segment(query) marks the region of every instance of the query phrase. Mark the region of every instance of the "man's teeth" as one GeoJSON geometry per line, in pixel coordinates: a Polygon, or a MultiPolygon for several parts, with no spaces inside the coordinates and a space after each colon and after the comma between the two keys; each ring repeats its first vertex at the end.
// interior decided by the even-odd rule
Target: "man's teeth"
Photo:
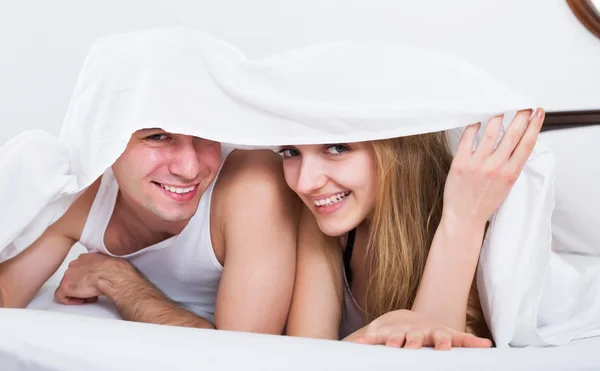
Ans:
{"type": "Polygon", "coordinates": [[[351,193],[348,191],[346,192],[342,192],[332,196],[322,199],[313,201],[314,205],[317,206],[323,207],[324,206],[330,206],[340,202],[347,196],[351,193]]]}
{"type": "Polygon", "coordinates": [[[188,187],[184,188],[177,187],[161,184],[162,188],[173,193],[182,194],[184,194],[193,191],[195,188],[195,186],[188,187]]]}

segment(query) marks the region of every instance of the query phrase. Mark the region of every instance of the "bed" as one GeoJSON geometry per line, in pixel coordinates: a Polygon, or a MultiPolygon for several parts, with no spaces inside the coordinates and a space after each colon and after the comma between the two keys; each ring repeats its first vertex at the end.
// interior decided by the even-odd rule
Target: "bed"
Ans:
{"type": "MultiPolygon", "coordinates": [[[[367,346],[340,342],[219,331],[201,330],[120,321],[114,307],[102,297],[97,303],[80,306],[64,306],[54,301],[53,294],[68,263],[83,251],[83,247],[76,245],[61,268],[43,287],[26,310],[0,309],[0,370],[176,370],[199,369],[222,370],[236,369],[261,370],[332,370],[397,369],[416,368],[426,370],[434,369],[487,370],[593,370],[600,369],[600,337],[577,340],[561,347],[531,348],[455,349],[448,351],[390,349],[379,346],[367,346]]],[[[567,171],[570,178],[578,176],[589,183],[590,175],[600,182],[600,168],[593,164],[590,172],[584,173],[576,167],[564,165],[564,156],[576,149],[581,139],[600,138],[600,126],[573,127],[599,121],[598,112],[550,114],[543,137],[557,155],[557,179],[567,171]],[[569,138],[565,144],[562,138],[569,138]]],[[[564,251],[562,256],[578,270],[600,269],[600,255],[564,251]]],[[[597,146],[586,149],[598,152],[597,146]]]]}

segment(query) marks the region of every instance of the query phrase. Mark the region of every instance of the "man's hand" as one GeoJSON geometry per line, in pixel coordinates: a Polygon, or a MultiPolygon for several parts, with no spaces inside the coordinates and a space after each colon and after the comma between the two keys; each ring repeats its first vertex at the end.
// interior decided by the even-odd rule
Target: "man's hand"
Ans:
{"type": "Polygon", "coordinates": [[[67,305],[77,305],[91,302],[95,302],[102,293],[98,286],[98,282],[106,277],[113,279],[117,279],[137,274],[132,266],[125,260],[98,253],[84,253],[70,263],[58,288],[55,293],[56,299],[61,303],[67,305]]]}
{"type": "Polygon", "coordinates": [[[69,305],[89,303],[97,300],[98,296],[104,295],[114,304],[124,320],[168,325],[204,328],[214,328],[211,322],[192,313],[171,301],[140,273],[127,260],[97,253],[82,254],[75,260],[71,262],[55,294],[56,299],[61,303],[69,305]]]}

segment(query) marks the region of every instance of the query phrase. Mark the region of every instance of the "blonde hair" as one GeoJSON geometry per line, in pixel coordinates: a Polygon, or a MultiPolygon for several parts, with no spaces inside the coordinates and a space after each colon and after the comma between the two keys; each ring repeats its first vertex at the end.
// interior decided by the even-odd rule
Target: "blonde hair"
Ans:
{"type": "MultiPolygon", "coordinates": [[[[366,294],[365,309],[368,322],[388,312],[399,309],[410,309],[415,299],[433,237],[441,220],[444,188],[453,158],[444,132],[431,133],[376,141],[372,142],[379,174],[376,202],[370,221],[367,251],[371,272],[366,294]]],[[[472,287],[467,314],[467,329],[481,335],[485,335],[481,325],[485,326],[476,290],[472,287]]]]}

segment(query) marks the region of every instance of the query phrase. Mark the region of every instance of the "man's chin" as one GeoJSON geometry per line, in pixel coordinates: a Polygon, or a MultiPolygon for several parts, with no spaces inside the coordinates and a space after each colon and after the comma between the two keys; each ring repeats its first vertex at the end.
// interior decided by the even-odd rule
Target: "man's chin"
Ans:
{"type": "Polygon", "coordinates": [[[165,222],[173,222],[171,223],[188,221],[195,215],[197,208],[197,204],[193,207],[185,205],[188,206],[184,208],[182,207],[170,206],[172,207],[164,206],[157,210],[154,210],[153,214],[161,220],[165,222]]]}
{"type": "Polygon", "coordinates": [[[195,212],[187,212],[183,213],[162,213],[161,215],[157,215],[160,219],[166,222],[184,222],[188,221],[194,216],[195,212]]]}

